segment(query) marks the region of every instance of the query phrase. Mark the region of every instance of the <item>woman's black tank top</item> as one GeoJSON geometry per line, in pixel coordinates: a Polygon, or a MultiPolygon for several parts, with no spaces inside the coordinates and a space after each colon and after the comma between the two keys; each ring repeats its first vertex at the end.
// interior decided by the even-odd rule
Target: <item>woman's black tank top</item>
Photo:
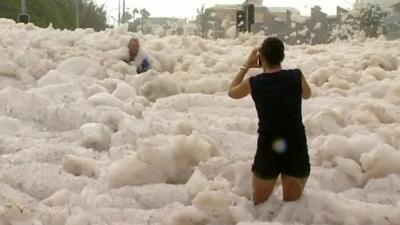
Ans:
{"type": "Polygon", "coordinates": [[[259,120],[259,126],[258,133],[270,132],[275,130],[292,129],[304,127],[302,121],[302,101],[301,97],[302,89],[302,83],[301,79],[302,73],[298,68],[293,70],[283,70],[272,73],[263,73],[250,78],[251,94],[256,106],[259,120]]]}

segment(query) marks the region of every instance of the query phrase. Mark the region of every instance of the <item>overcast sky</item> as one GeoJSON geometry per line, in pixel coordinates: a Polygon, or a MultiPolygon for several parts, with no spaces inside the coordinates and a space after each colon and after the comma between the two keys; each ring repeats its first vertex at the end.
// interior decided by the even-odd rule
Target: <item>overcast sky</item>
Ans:
{"type": "MultiPolygon", "coordinates": [[[[196,9],[201,7],[204,3],[206,7],[209,7],[218,4],[239,4],[243,3],[243,0],[126,0],[126,7],[132,8],[146,8],[151,14],[151,16],[160,17],[171,17],[192,18],[197,14],[196,9]]],[[[322,10],[327,13],[332,15],[336,14],[336,6],[339,6],[350,9],[355,0],[264,0],[264,5],[272,7],[275,6],[285,6],[297,8],[303,15],[310,15],[310,8],[316,5],[321,6],[322,10]]],[[[94,0],[99,4],[105,4],[106,8],[110,15],[118,15],[118,0],[94,0]]],[[[120,0],[122,5],[122,0],[120,0]]]]}

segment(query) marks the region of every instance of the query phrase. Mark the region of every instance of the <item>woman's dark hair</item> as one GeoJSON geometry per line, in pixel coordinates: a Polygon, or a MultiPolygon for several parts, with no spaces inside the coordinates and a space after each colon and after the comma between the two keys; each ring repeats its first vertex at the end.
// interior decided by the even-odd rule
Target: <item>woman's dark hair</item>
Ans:
{"type": "Polygon", "coordinates": [[[260,52],[261,54],[271,66],[280,65],[284,58],[284,46],[283,42],[279,39],[275,37],[267,37],[269,38],[265,39],[261,47],[260,52]]]}

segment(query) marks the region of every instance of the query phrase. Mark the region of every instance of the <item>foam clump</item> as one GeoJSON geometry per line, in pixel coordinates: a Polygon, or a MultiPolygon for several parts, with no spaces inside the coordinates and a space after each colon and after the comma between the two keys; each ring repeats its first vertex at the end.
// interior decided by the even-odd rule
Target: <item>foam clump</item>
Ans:
{"type": "Polygon", "coordinates": [[[385,97],[386,100],[391,103],[395,105],[396,105],[400,104],[400,85],[396,84],[392,85],[394,86],[391,86],[385,97]]]}
{"type": "Polygon", "coordinates": [[[11,61],[3,61],[1,62],[0,63],[0,76],[5,76],[10,77],[15,79],[19,79],[19,75],[18,66],[16,65],[11,61]]]}
{"type": "Polygon", "coordinates": [[[0,116],[0,134],[12,134],[17,132],[22,129],[22,125],[18,119],[16,119],[4,116],[0,116]]]}
{"type": "Polygon", "coordinates": [[[206,214],[208,218],[210,224],[224,224],[228,225],[235,224],[232,216],[228,207],[233,203],[234,199],[230,196],[225,193],[218,191],[205,191],[207,192],[202,192],[197,195],[195,199],[193,199],[193,205],[202,212],[206,214]]]}
{"type": "Polygon", "coordinates": [[[12,117],[21,121],[34,121],[40,114],[41,109],[46,107],[51,103],[48,99],[42,96],[36,94],[28,93],[24,91],[15,88],[9,87],[0,91],[0,113],[9,117],[12,117]]]}
{"type": "MultiPolygon", "coordinates": [[[[52,27],[42,28],[5,19],[0,20],[0,225],[83,225],[87,224],[106,225],[176,225],[272,225],[295,224],[400,225],[399,163],[400,135],[399,105],[400,101],[398,41],[390,41],[383,38],[367,39],[364,33],[357,39],[313,46],[306,44],[286,47],[284,69],[300,68],[312,89],[312,99],[302,101],[302,110],[311,162],[311,173],[301,200],[289,203],[283,202],[280,181],[273,194],[266,203],[255,206],[251,198],[251,166],[257,147],[257,113],[251,96],[238,100],[229,99],[226,92],[232,80],[251,50],[265,39],[265,35],[245,33],[234,39],[234,29],[225,21],[221,24],[230,39],[208,39],[187,35],[169,35],[173,31],[158,29],[159,36],[129,32],[127,25],[96,32],[92,29],[60,30],[52,27]],[[143,51],[147,52],[152,66],[146,73],[137,74],[137,68],[122,61],[128,57],[127,43],[133,37],[138,37],[143,51]]],[[[246,78],[261,74],[261,69],[251,69],[246,78]]],[[[194,27],[189,25],[183,30],[194,32],[194,27]]],[[[305,36],[307,29],[299,28],[305,36]]]]}
{"type": "Polygon", "coordinates": [[[82,79],[88,81],[93,80],[90,78],[104,79],[106,76],[105,71],[95,62],[89,59],[84,58],[80,57],[76,57],[67,60],[58,66],[56,70],[51,70],[45,75],[40,78],[37,82],[38,86],[43,86],[69,82],[74,82],[74,79],[82,79]]]}
{"type": "Polygon", "coordinates": [[[80,176],[83,175],[88,177],[92,177],[95,176],[96,172],[96,163],[95,161],[91,159],[81,158],[71,155],[65,155],[63,161],[63,169],[68,172],[76,176],[80,176]]]}
{"type": "Polygon", "coordinates": [[[58,206],[64,206],[68,204],[69,204],[72,193],[68,190],[66,189],[62,189],[57,191],[47,198],[43,200],[42,199],[42,203],[46,205],[51,207],[58,206]]]}
{"type": "Polygon", "coordinates": [[[367,67],[374,66],[378,66],[387,71],[390,71],[397,70],[397,69],[399,65],[399,59],[390,54],[379,54],[379,55],[370,53],[372,54],[366,54],[362,56],[362,61],[363,59],[362,66],[367,67]]]}
{"type": "Polygon", "coordinates": [[[107,92],[100,92],[96,94],[93,94],[95,95],[89,97],[87,101],[90,105],[97,106],[105,106],[116,107],[120,109],[123,109],[123,101],[119,99],[115,96],[107,92]]]}
{"type": "Polygon", "coordinates": [[[1,183],[0,186],[0,222],[3,224],[9,224],[21,222],[26,222],[34,218],[38,206],[38,202],[35,199],[24,193],[5,184],[1,183]]]}
{"type": "Polygon", "coordinates": [[[100,194],[96,197],[95,202],[96,206],[100,208],[115,208],[122,209],[127,208],[150,209],[159,209],[169,205],[173,202],[178,203],[184,204],[188,204],[188,196],[185,189],[181,185],[165,184],[150,184],[142,186],[127,186],[116,189],[113,189],[109,192],[100,194]],[[168,193],[167,195],[164,193],[168,193]]]}
{"type": "Polygon", "coordinates": [[[23,191],[33,197],[40,200],[48,197],[56,191],[61,189],[68,188],[69,190],[78,191],[82,190],[87,183],[87,179],[80,177],[75,177],[66,173],[60,172],[61,168],[57,165],[48,164],[40,163],[28,163],[15,166],[3,172],[0,177],[0,181],[6,183],[15,188],[19,188],[19,190],[23,191]],[[45,183],[46,189],[41,188],[45,183]],[[26,171],[31,171],[28,175],[26,171]]]}
{"type": "Polygon", "coordinates": [[[306,117],[304,123],[307,129],[307,134],[311,136],[326,134],[338,133],[344,125],[344,121],[343,114],[340,112],[330,109],[322,109],[317,113],[311,116],[306,117]]]}
{"type": "Polygon", "coordinates": [[[208,224],[208,220],[207,215],[195,207],[191,206],[180,210],[173,213],[168,220],[167,224],[170,225],[206,225],[208,224]]]}
{"type": "Polygon", "coordinates": [[[359,163],[362,154],[370,152],[379,144],[379,139],[374,135],[361,135],[357,134],[350,138],[337,135],[332,135],[327,138],[321,145],[317,151],[315,155],[315,164],[323,164],[324,162],[328,162],[334,159],[335,157],[340,156],[351,159],[359,163]]]}
{"type": "Polygon", "coordinates": [[[127,100],[125,99],[131,98],[136,96],[136,91],[133,87],[126,83],[120,83],[113,92],[113,95],[122,100],[127,100]]]}
{"type": "Polygon", "coordinates": [[[65,225],[89,225],[89,221],[86,215],[80,214],[82,215],[77,214],[79,215],[73,215],[69,217],[66,221],[65,225]]]}
{"type": "Polygon", "coordinates": [[[96,150],[108,150],[110,145],[111,137],[112,133],[111,129],[107,126],[103,124],[99,123],[89,123],[80,127],[80,131],[82,135],[82,145],[88,148],[92,148],[96,150]]]}
{"type": "Polygon", "coordinates": [[[195,134],[188,136],[176,136],[172,138],[167,136],[156,136],[152,138],[144,139],[138,142],[138,149],[135,155],[116,162],[111,165],[110,172],[108,176],[108,180],[110,187],[118,187],[126,185],[142,185],[150,183],[160,183],[167,182],[180,183],[185,181],[189,178],[193,171],[193,167],[199,164],[199,162],[207,160],[210,156],[212,147],[210,143],[195,134]]]}
{"type": "Polygon", "coordinates": [[[360,160],[362,167],[365,172],[364,179],[368,180],[372,178],[379,178],[384,177],[392,173],[400,174],[400,167],[398,161],[400,158],[400,152],[392,147],[388,145],[380,145],[370,152],[362,155],[360,160]]]}
{"type": "Polygon", "coordinates": [[[184,87],[184,91],[187,93],[196,93],[213,94],[217,92],[220,92],[225,90],[222,82],[212,78],[205,78],[207,79],[198,80],[187,83],[184,87]]]}

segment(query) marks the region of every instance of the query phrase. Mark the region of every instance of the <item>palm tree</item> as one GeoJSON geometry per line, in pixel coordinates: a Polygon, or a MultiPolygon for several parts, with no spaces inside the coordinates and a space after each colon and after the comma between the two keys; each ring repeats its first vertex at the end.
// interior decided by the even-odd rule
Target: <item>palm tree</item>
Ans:
{"type": "Polygon", "coordinates": [[[150,13],[144,8],[140,10],[140,13],[142,17],[141,20],[141,28],[143,34],[144,32],[144,20],[148,18],[150,15],[150,13]]]}
{"type": "Polygon", "coordinates": [[[140,12],[139,11],[137,8],[134,8],[132,12],[133,18],[133,20],[135,20],[136,14],[140,12]]]}

